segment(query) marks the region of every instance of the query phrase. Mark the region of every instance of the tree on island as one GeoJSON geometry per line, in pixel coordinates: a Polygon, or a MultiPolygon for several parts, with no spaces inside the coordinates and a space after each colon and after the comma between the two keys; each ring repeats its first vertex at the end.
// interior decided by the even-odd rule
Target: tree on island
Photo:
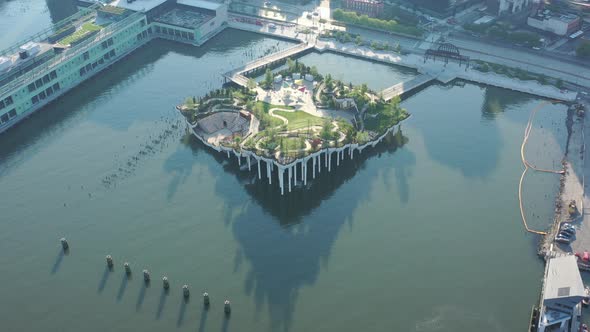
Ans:
{"type": "Polygon", "coordinates": [[[357,132],[355,139],[357,143],[362,144],[363,144],[369,141],[369,136],[367,132],[365,131],[361,131],[357,132]]]}
{"type": "Polygon", "coordinates": [[[332,78],[330,74],[327,74],[325,78],[325,83],[326,89],[330,92],[332,92],[333,86],[333,82],[332,78]]]}
{"type": "Polygon", "coordinates": [[[361,86],[361,90],[360,90],[363,95],[364,95],[368,92],[368,88],[367,84],[363,83],[361,86]]]}
{"type": "Polygon", "coordinates": [[[251,90],[255,90],[257,85],[256,81],[252,78],[249,78],[247,84],[247,88],[251,90]]]}
{"type": "Polygon", "coordinates": [[[273,79],[271,70],[268,68],[267,67],[265,74],[265,78],[264,80],[265,86],[267,89],[271,87],[273,82],[273,79]]]}
{"type": "Polygon", "coordinates": [[[287,58],[287,67],[289,72],[292,73],[296,70],[296,65],[295,61],[290,58],[287,58]]]}
{"type": "Polygon", "coordinates": [[[333,127],[332,122],[330,119],[325,119],[324,124],[323,122],[322,128],[320,134],[321,139],[327,142],[328,141],[332,139],[332,131],[333,127]]]}
{"type": "Polygon", "coordinates": [[[310,69],[310,74],[314,76],[315,77],[319,76],[318,75],[318,71],[316,67],[314,66],[313,65],[310,69]]]}

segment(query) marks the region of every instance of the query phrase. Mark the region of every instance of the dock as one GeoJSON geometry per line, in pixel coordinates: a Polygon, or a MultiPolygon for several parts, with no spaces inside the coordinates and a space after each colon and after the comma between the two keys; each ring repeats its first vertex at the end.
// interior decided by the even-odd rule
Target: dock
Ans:
{"type": "Polygon", "coordinates": [[[390,100],[407,92],[413,90],[422,86],[434,80],[436,78],[428,74],[422,74],[410,80],[405,82],[401,82],[394,85],[385,89],[381,92],[383,97],[386,101],[390,100]]]}

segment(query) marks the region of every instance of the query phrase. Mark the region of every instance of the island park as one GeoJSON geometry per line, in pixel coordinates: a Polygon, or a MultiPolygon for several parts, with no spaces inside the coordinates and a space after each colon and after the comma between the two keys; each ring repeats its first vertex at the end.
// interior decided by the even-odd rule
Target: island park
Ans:
{"type": "Polygon", "coordinates": [[[192,133],[206,145],[218,151],[235,155],[241,165],[244,159],[248,169],[255,163],[258,169],[258,177],[262,178],[264,164],[268,181],[272,184],[272,174],[276,167],[281,194],[292,190],[292,186],[300,179],[300,184],[307,185],[308,177],[315,178],[323,168],[330,172],[334,162],[337,167],[345,156],[352,158],[366,148],[378,144],[384,137],[393,132],[398,124],[409,116],[408,112],[400,106],[400,98],[396,97],[386,101],[382,94],[372,91],[364,84],[355,86],[333,78],[330,74],[322,75],[315,69],[295,60],[287,59],[286,68],[274,73],[267,68],[260,83],[249,77],[247,86],[239,87],[230,86],[211,91],[202,97],[189,97],[177,109],[184,115],[192,133]]]}

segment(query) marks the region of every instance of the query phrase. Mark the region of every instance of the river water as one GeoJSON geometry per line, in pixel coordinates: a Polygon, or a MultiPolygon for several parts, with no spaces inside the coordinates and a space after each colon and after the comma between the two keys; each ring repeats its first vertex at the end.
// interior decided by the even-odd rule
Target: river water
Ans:
{"type": "MultiPolygon", "coordinates": [[[[219,74],[266,52],[287,47],[289,43],[233,30],[223,32],[200,49],[163,41],[153,41],[107,71],[75,89],[0,137],[0,261],[2,281],[0,320],[3,331],[164,331],[521,331],[526,328],[530,308],[537,300],[544,265],[536,255],[537,237],[524,232],[518,211],[517,186],[521,171],[520,146],[530,112],[543,101],[533,96],[472,84],[432,85],[402,101],[412,116],[402,124],[397,136],[344,162],[329,175],[323,172],[307,191],[300,188],[282,199],[276,185],[254,180],[257,171],[240,170],[236,160],[211,151],[185,133],[181,118],[172,108],[189,95],[200,96],[223,83],[219,74]],[[200,295],[204,291],[211,293],[212,307],[203,311],[200,295]],[[224,298],[232,301],[232,317],[225,320],[222,307],[224,298]],[[68,255],[63,255],[58,242],[65,235],[72,246],[68,255]],[[188,284],[193,294],[188,304],[182,300],[181,285],[188,284]],[[153,280],[149,287],[143,286],[141,270],[150,270],[153,280]],[[103,258],[110,253],[115,259],[115,270],[108,272],[103,258]],[[132,280],[126,279],[121,265],[128,260],[133,270],[132,280]],[[165,274],[171,282],[170,294],[163,293],[160,280],[165,274]]],[[[380,89],[415,75],[412,71],[330,54],[309,54],[299,60],[341,79],[380,89]]],[[[566,143],[566,106],[547,104],[538,113],[526,153],[532,163],[547,168],[558,167],[566,143]]],[[[38,30],[70,11],[50,0],[0,1],[0,28],[18,20],[20,32],[1,39],[2,47],[16,42],[22,33],[38,30]]],[[[524,193],[530,226],[544,229],[551,219],[558,178],[552,175],[528,173],[524,193]]]]}

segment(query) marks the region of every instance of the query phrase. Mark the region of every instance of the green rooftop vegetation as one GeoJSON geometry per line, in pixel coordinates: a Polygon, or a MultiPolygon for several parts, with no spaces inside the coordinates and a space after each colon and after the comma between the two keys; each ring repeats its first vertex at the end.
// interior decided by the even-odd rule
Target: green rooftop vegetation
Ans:
{"type": "Polygon", "coordinates": [[[114,6],[113,6],[108,5],[104,6],[97,10],[99,11],[114,15],[121,15],[125,13],[127,9],[123,8],[114,6]]]}
{"type": "Polygon", "coordinates": [[[74,44],[88,36],[92,33],[101,30],[103,27],[90,22],[88,22],[83,24],[80,28],[70,35],[60,40],[58,44],[65,45],[69,45],[74,44]]]}

